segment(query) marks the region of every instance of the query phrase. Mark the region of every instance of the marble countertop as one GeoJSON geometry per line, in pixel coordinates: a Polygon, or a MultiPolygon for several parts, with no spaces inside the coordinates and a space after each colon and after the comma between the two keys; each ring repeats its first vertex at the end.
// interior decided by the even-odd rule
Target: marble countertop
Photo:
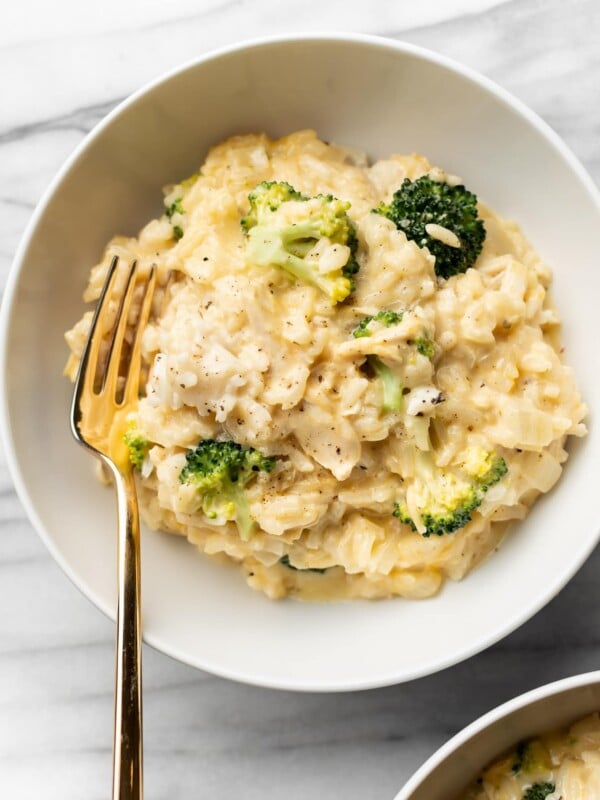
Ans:
{"type": "MultiPolygon", "coordinates": [[[[246,0],[104,1],[100,4],[22,0],[4,7],[0,41],[0,205],[0,274],[3,286],[18,242],[39,197],[60,165],[82,138],[119,100],[158,74],[213,47],[254,36],[294,31],[301,19],[303,30],[349,30],[382,34],[432,48],[481,71],[524,100],[559,132],[599,183],[600,179],[600,136],[598,112],[600,8],[596,0],[421,0],[419,4],[388,1],[246,0]]],[[[146,797],[153,800],[257,798],[389,800],[421,762],[453,733],[496,704],[542,683],[600,666],[600,550],[596,552],[567,588],[530,622],[493,648],[445,672],[406,685],[348,695],[298,695],[238,685],[186,667],[148,648],[144,649],[146,797]]],[[[109,796],[111,761],[113,625],[77,591],[54,562],[26,519],[2,457],[0,470],[0,797],[28,800],[98,800],[109,796]]]]}

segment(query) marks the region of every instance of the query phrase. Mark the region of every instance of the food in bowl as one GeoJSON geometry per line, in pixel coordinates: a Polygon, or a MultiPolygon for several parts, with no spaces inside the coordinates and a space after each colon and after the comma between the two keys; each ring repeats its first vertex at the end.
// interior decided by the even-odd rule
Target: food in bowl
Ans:
{"type": "MultiPolygon", "coordinates": [[[[92,270],[84,300],[97,300],[111,259],[118,255],[124,268],[114,288],[115,307],[131,259],[156,267],[161,288],[155,300],[155,316],[144,333],[143,359],[149,373],[142,398],[128,413],[128,428],[123,435],[136,468],[143,516],[150,527],[182,534],[207,554],[224,556],[240,564],[249,584],[274,599],[290,594],[305,598],[432,596],[447,577],[457,581],[497,547],[511,521],[523,518],[537,497],[556,484],[567,456],[565,437],[585,435],[585,409],[560,348],[558,315],[548,295],[552,275],[515,224],[499,218],[457,180],[419,155],[393,156],[370,165],[362,152],[320,141],[313,131],[301,131],[272,142],[266,135],[236,136],[212,149],[198,174],[165,190],[165,215],[148,223],[137,238],[117,237],[110,242],[101,263],[92,270]]],[[[72,352],[65,372],[74,378],[91,320],[89,311],[66,335],[72,352]]]]}
{"type": "Polygon", "coordinates": [[[568,727],[521,743],[511,752],[488,767],[463,796],[463,800],[583,800],[600,797],[600,717],[598,713],[594,713],[568,727]]]}

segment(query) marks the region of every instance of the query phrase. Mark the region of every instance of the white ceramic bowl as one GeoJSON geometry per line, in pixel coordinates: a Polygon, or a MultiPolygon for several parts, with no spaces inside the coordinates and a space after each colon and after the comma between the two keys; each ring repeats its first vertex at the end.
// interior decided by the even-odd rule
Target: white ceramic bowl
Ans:
{"type": "MultiPolygon", "coordinates": [[[[197,169],[210,145],[235,132],[264,131],[276,136],[304,127],[314,127],[323,138],[365,148],[372,157],[418,150],[462,179],[501,214],[514,216],[556,271],[555,294],[564,318],[567,355],[590,407],[599,406],[599,338],[597,245],[600,205],[596,191],[578,162],[548,127],[522,105],[488,81],[443,58],[407,45],[361,35],[295,37],[251,43],[211,54],[166,76],[127,100],[101,123],[66,164],[36,211],[17,256],[6,294],[3,316],[3,416],[7,449],[16,486],[31,518],[57,561],[85,594],[107,614],[115,615],[115,524],[111,492],[95,482],[90,457],[71,440],[66,420],[71,387],[60,375],[67,354],[61,335],[82,313],[81,289],[105,242],[116,232],[133,234],[147,220],[160,214],[162,185],[197,169]]],[[[361,602],[320,605],[270,601],[248,589],[236,570],[224,568],[197,554],[185,541],[165,534],[146,533],[143,543],[144,632],[147,641],[173,657],[224,676],[261,685],[301,690],[347,690],[392,684],[439,670],[487,647],[528,619],[569,580],[596,543],[600,517],[594,473],[600,458],[598,427],[592,427],[589,437],[575,447],[561,483],[515,531],[492,558],[461,584],[448,585],[437,598],[420,602],[361,602]]]]}
{"type": "Polygon", "coordinates": [[[484,715],[456,735],[431,756],[397,795],[395,800],[445,800],[458,797],[488,764],[521,741],[569,724],[592,713],[600,710],[600,671],[595,671],[548,684],[513,699],[484,715]]]}

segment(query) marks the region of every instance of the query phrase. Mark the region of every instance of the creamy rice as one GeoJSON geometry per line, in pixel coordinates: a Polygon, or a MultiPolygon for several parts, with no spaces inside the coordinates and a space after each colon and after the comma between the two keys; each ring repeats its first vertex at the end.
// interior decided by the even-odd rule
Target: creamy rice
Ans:
{"type": "MultiPolygon", "coordinates": [[[[149,222],[136,238],[117,237],[110,242],[101,263],[92,270],[84,300],[96,301],[113,255],[119,255],[123,271],[132,259],[157,268],[161,288],[155,300],[155,319],[145,330],[143,356],[148,368],[147,391],[129,415],[152,446],[137,479],[143,517],[148,526],[183,535],[208,555],[223,555],[239,564],[249,584],[274,599],[290,594],[305,597],[427,597],[437,592],[446,576],[457,581],[497,547],[511,521],[524,518],[533,502],[557,482],[566,458],[565,437],[584,435],[584,409],[569,368],[563,364],[558,336],[559,318],[548,296],[551,274],[514,223],[501,219],[480,203],[487,236],[474,268],[445,280],[435,277],[433,257],[373,209],[406,179],[428,174],[445,181],[446,175],[420,155],[393,156],[370,166],[362,153],[321,142],[312,131],[300,131],[275,142],[264,135],[237,136],[212,149],[198,176],[166,190],[166,207],[181,198],[173,214],[149,222]],[[307,196],[328,192],[352,204],[348,212],[359,238],[357,287],[345,302],[335,305],[315,287],[297,282],[275,267],[259,267],[247,262],[240,217],[248,211],[248,192],[264,180],[286,181],[307,196]],[[504,458],[509,472],[487,495],[466,526],[452,534],[425,537],[392,515],[395,501],[409,495],[415,477],[414,446],[426,448],[434,440],[437,464],[451,464],[464,452],[491,451],[504,458]],[[179,480],[187,451],[203,439],[231,439],[278,459],[274,471],[260,474],[246,489],[256,531],[244,542],[234,522],[207,518],[200,512],[197,491],[179,480]],[[381,386],[361,369],[367,354],[381,357],[401,375],[407,396],[403,412],[381,413],[381,386]],[[403,310],[402,322],[361,339],[351,336],[360,319],[384,309],[403,310]],[[433,360],[415,351],[414,339],[425,332],[436,345],[433,360]],[[428,391],[442,392],[444,402],[428,406],[428,391]],[[426,403],[427,415],[419,416],[420,401],[426,403]]],[[[72,352],[66,371],[73,379],[91,321],[90,311],[66,336],[72,352]]],[[[455,247],[453,232],[434,224],[429,235],[455,247]]]]}
{"type": "Polygon", "coordinates": [[[485,770],[478,781],[464,795],[463,800],[597,800],[600,796],[600,719],[597,712],[565,729],[553,732],[520,744],[517,748],[485,770]]]}

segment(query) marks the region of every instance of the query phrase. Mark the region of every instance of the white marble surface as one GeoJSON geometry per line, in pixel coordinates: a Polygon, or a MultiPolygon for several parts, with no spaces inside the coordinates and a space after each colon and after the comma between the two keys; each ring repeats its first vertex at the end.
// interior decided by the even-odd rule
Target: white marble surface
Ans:
{"type": "MultiPolygon", "coordinates": [[[[213,47],[257,35],[303,30],[351,30],[383,34],[433,48],[487,74],[535,108],[567,141],[597,181],[600,177],[600,130],[598,112],[600,77],[600,6],[596,0],[421,0],[418,4],[387,0],[285,0],[160,0],[108,0],[95,4],[61,0],[21,0],[3,7],[0,35],[0,275],[4,284],[16,246],[35,205],[57,168],[89,129],[124,96],[159,73],[213,47]]],[[[402,783],[439,744],[479,714],[511,696],[545,682],[600,666],[599,587],[600,552],[596,552],[568,587],[532,621],[494,648],[444,673],[403,686],[345,696],[294,695],[233,684],[182,665],[146,648],[145,660],[146,797],[153,800],[257,798],[391,799],[402,783]]],[[[70,583],[48,555],[23,513],[2,460],[0,464],[0,798],[91,800],[109,797],[112,706],[113,627],[70,583]]]]}

